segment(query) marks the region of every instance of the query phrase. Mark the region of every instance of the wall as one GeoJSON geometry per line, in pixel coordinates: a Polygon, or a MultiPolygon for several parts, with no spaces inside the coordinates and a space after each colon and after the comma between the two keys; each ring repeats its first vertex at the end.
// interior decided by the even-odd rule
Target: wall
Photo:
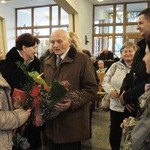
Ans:
{"type": "Polygon", "coordinates": [[[15,10],[12,8],[4,6],[1,4],[0,5],[0,16],[5,19],[6,29],[6,37],[7,41],[6,39],[7,44],[6,42],[7,46],[7,50],[5,51],[7,51],[15,45],[15,10]]]}
{"type": "Polygon", "coordinates": [[[93,5],[86,0],[80,0],[79,3],[79,7],[78,5],[79,10],[79,14],[76,14],[75,17],[75,22],[76,22],[75,26],[75,30],[76,32],[79,36],[81,40],[83,49],[87,49],[91,51],[92,51],[92,21],[93,5]],[[85,36],[86,34],[89,42],[86,46],[85,43],[85,36]]]}

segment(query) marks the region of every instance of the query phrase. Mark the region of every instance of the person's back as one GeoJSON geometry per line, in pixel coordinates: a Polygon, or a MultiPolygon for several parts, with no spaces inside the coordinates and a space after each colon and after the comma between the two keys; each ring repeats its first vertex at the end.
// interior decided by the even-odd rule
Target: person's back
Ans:
{"type": "Polygon", "coordinates": [[[100,53],[96,59],[99,60],[113,60],[114,59],[113,54],[112,52],[107,49],[109,48],[104,48],[104,50],[100,53]]]}

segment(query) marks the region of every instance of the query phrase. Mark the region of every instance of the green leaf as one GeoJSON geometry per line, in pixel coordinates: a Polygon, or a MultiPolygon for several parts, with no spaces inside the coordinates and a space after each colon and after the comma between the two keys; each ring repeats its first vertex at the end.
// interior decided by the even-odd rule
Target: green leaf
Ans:
{"type": "Polygon", "coordinates": [[[39,84],[46,85],[47,84],[44,79],[42,79],[41,75],[36,71],[31,71],[33,72],[28,72],[28,75],[33,78],[34,81],[39,84]]]}
{"type": "Polygon", "coordinates": [[[55,100],[60,99],[66,94],[67,90],[64,86],[65,85],[63,85],[59,82],[58,81],[54,81],[51,86],[51,98],[55,100]]]}

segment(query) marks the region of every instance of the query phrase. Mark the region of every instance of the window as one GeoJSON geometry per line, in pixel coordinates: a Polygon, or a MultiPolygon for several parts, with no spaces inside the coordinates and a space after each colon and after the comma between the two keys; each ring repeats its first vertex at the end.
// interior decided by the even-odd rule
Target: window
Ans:
{"type": "Polygon", "coordinates": [[[50,16],[49,7],[39,7],[41,8],[36,8],[32,9],[34,10],[33,17],[34,15],[34,21],[33,22],[34,26],[38,26],[36,27],[40,26],[38,27],[42,26],[46,26],[50,24],[49,22],[50,20],[50,16]]]}
{"type": "Polygon", "coordinates": [[[17,12],[17,27],[27,27],[31,26],[31,9],[19,9],[17,12]]]}
{"type": "Polygon", "coordinates": [[[38,49],[37,56],[40,57],[49,47],[49,37],[52,31],[56,30],[54,29],[62,28],[66,30],[68,30],[69,22],[68,14],[61,8],[59,6],[55,5],[48,5],[50,6],[46,6],[27,8],[20,8],[16,9],[16,35],[18,36],[24,33],[30,33],[36,36],[40,39],[40,43],[38,47],[38,49]]]}
{"type": "Polygon", "coordinates": [[[132,3],[115,4],[109,5],[111,4],[101,5],[95,5],[94,7],[94,11],[93,30],[93,55],[97,57],[98,52],[103,50],[104,47],[109,47],[109,50],[113,52],[114,54],[115,55],[120,56],[120,49],[126,40],[130,40],[137,41],[136,36],[139,40],[140,37],[139,32],[136,28],[137,26],[137,15],[144,9],[148,7],[148,2],[142,2],[136,3],[138,2],[134,2],[132,3]],[[134,39],[131,38],[135,37],[134,38],[134,39]]]}
{"type": "Polygon", "coordinates": [[[113,12],[112,14],[113,10],[113,5],[108,5],[106,6],[99,6],[95,7],[95,20],[94,18],[95,24],[97,21],[97,25],[99,22],[99,24],[104,23],[112,23],[113,21],[113,12]]]}

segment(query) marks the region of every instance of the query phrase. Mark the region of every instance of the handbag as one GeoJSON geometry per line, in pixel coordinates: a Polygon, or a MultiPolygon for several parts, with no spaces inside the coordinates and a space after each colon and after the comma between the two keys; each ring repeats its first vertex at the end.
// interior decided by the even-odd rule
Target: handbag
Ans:
{"type": "Polygon", "coordinates": [[[102,110],[107,111],[111,110],[110,109],[110,96],[107,92],[102,99],[101,106],[102,110]]]}
{"type": "Polygon", "coordinates": [[[13,137],[12,142],[13,140],[13,146],[12,150],[29,150],[30,148],[30,144],[29,144],[27,139],[22,136],[20,136],[22,135],[18,133],[14,136],[13,137]]]}
{"type": "MultiPolygon", "coordinates": [[[[110,96],[107,92],[102,99],[101,106],[102,110],[107,111],[111,110],[110,109],[110,96]]],[[[114,68],[112,73],[112,77],[114,75],[118,66],[116,63],[112,66],[114,68]]]]}

